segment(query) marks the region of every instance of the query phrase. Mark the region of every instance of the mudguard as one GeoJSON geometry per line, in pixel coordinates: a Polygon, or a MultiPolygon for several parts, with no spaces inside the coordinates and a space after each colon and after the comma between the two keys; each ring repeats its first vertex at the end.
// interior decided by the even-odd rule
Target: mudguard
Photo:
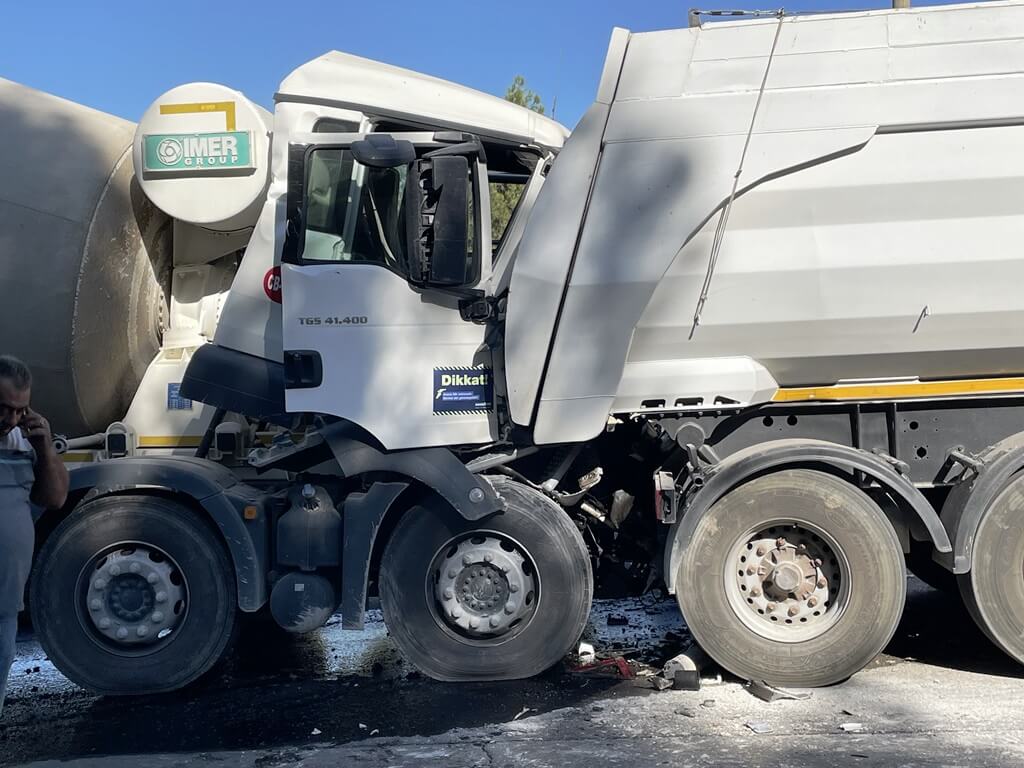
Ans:
{"type": "Polygon", "coordinates": [[[188,457],[129,457],[90,464],[70,472],[70,489],[72,493],[87,489],[81,503],[105,496],[134,490],[147,491],[163,491],[186,496],[207,512],[222,534],[234,566],[240,609],[247,612],[257,611],[267,600],[266,574],[268,562],[268,545],[267,516],[262,509],[261,495],[257,490],[241,483],[229,469],[210,461],[188,457]],[[261,510],[254,520],[244,520],[243,507],[254,504],[261,510]]]}
{"type": "Polygon", "coordinates": [[[934,559],[957,574],[967,573],[972,567],[974,540],[984,513],[1014,475],[1024,468],[1024,432],[1010,436],[990,447],[976,457],[979,466],[951,491],[942,509],[941,518],[946,530],[953,538],[952,551],[940,551],[934,555],[934,559]]]}
{"type": "Polygon", "coordinates": [[[915,513],[939,552],[951,552],[953,547],[937,513],[916,487],[883,459],[870,453],[846,446],[819,440],[788,439],[765,442],[735,452],[716,465],[705,485],[696,493],[687,506],[683,517],[675,523],[669,534],[664,563],[666,585],[673,594],[682,552],[688,544],[702,515],[731,489],[756,475],[793,466],[810,467],[823,465],[847,472],[859,471],[875,480],[915,513]]]}
{"type": "Polygon", "coordinates": [[[352,493],[345,500],[343,517],[342,598],[340,607],[343,629],[363,629],[367,597],[367,586],[372,555],[377,535],[382,523],[395,501],[408,486],[404,483],[374,483],[366,493],[352,493]]]}

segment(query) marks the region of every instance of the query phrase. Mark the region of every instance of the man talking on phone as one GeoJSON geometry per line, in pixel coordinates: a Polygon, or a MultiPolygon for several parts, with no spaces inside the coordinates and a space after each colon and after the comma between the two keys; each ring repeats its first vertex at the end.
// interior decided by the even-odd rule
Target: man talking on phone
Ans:
{"type": "Polygon", "coordinates": [[[14,656],[18,612],[22,607],[22,599],[31,564],[34,546],[34,525],[31,504],[46,508],[60,508],[65,502],[70,480],[61,458],[54,449],[50,427],[46,419],[30,408],[31,373],[25,364],[13,357],[0,354],[0,713],[3,706],[9,672],[14,656]]]}

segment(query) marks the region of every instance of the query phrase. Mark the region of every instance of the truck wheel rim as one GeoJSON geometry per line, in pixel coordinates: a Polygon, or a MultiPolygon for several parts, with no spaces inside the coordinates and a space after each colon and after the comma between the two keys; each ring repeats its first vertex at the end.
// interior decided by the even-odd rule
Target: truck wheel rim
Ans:
{"type": "Polygon", "coordinates": [[[488,531],[478,532],[450,540],[435,554],[428,572],[427,599],[436,620],[445,631],[473,644],[483,645],[506,641],[523,630],[530,623],[539,603],[540,583],[535,566],[527,551],[516,541],[502,534],[488,531]]]}
{"type": "Polygon", "coordinates": [[[741,536],[732,549],[724,572],[725,592],[736,616],[753,632],[768,639],[789,643],[805,642],[820,636],[829,630],[845,612],[851,592],[851,571],[845,552],[826,532],[811,523],[800,520],[779,520],[759,525],[741,536]]]}
{"type": "Polygon", "coordinates": [[[78,620],[90,637],[108,651],[128,656],[141,656],[156,652],[176,637],[176,631],[184,622],[188,608],[188,585],[183,573],[174,560],[160,548],[141,542],[122,542],[107,547],[95,554],[81,571],[77,586],[78,620]]]}

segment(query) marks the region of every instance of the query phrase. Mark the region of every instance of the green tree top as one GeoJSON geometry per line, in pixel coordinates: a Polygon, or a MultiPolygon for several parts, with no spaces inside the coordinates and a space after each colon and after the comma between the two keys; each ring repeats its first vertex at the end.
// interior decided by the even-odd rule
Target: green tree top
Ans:
{"type": "MultiPolygon", "coordinates": [[[[509,222],[522,193],[524,185],[518,184],[490,184],[492,236],[495,243],[500,240],[509,222]]],[[[545,107],[539,95],[527,87],[525,79],[522,75],[516,75],[505,93],[506,100],[541,114],[545,114],[545,107]]]]}
{"type": "Polygon", "coordinates": [[[531,89],[526,87],[525,78],[521,75],[516,75],[505,93],[505,99],[520,106],[525,107],[540,114],[545,114],[545,108],[539,95],[531,89]]]}

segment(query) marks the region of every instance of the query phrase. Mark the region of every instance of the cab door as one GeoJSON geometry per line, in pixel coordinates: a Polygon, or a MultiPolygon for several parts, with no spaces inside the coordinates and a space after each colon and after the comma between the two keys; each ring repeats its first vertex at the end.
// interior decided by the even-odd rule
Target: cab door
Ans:
{"type": "Polygon", "coordinates": [[[472,138],[457,134],[313,134],[296,137],[290,146],[285,241],[282,257],[282,326],[287,411],[326,414],[352,421],[373,434],[387,449],[487,443],[495,439],[493,368],[484,325],[461,319],[460,304],[478,297],[487,277],[489,229],[486,170],[482,151],[473,153],[472,138]]]}

